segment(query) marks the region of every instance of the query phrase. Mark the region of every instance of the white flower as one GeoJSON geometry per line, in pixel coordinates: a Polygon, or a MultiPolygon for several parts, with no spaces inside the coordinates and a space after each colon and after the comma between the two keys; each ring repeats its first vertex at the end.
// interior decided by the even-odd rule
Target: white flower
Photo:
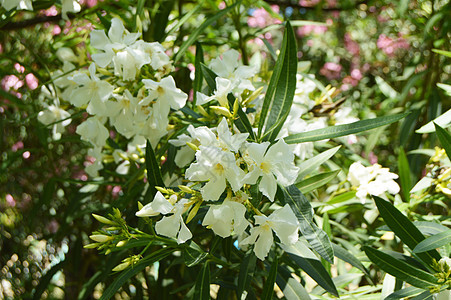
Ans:
{"type": "Polygon", "coordinates": [[[211,205],[208,211],[203,220],[202,225],[212,229],[214,233],[224,238],[233,235],[231,234],[240,235],[244,232],[244,230],[251,224],[245,219],[246,207],[242,204],[234,201],[226,200],[220,205],[211,205]]]}
{"type": "Polygon", "coordinates": [[[148,104],[151,100],[157,99],[157,101],[154,105],[154,109],[159,109],[159,113],[165,114],[167,115],[170,109],[178,110],[185,106],[186,101],[188,97],[187,94],[182,91],[176,87],[175,82],[172,76],[164,77],[159,83],[150,79],[143,79],[142,81],[147,89],[149,89],[149,96],[142,100],[142,104],[144,105],[148,104]]]}
{"type": "Polygon", "coordinates": [[[103,167],[102,161],[103,155],[101,151],[103,149],[99,147],[89,148],[87,154],[93,158],[94,158],[94,163],[90,164],[85,167],[85,172],[90,176],[95,178],[99,176],[99,175],[98,171],[104,168],[103,167]]]}
{"type": "Polygon", "coordinates": [[[399,193],[400,189],[399,185],[393,180],[398,178],[398,175],[390,172],[388,168],[382,168],[380,164],[375,164],[369,167],[365,167],[359,162],[355,162],[350,166],[347,179],[353,185],[351,186],[357,187],[356,195],[364,204],[367,194],[379,196],[387,192],[391,194],[395,194],[399,193]]]}
{"type": "Polygon", "coordinates": [[[285,143],[283,139],[280,139],[279,141],[267,150],[270,144],[269,142],[264,142],[260,144],[254,143],[248,144],[245,153],[245,159],[249,166],[249,172],[244,179],[245,183],[251,184],[255,184],[261,175],[262,179],[259,185],[259,190],[271,200],[269,201],[274,201],[274,197],[277,189],[277,182],[285,186],[293,184],[297,177],[299,170],[294,164],[294,155],[290,146],[285,143]]]}
{"type": "Polygon", "coordinates": [[[121,51],[125,51],[124,49],[132,44],[137,40],[141,33],[129,33],[125,28],[121,20],[117,18],[113,18],[111,22],[111,26],[108,32],[108,36],[106,35],[104,30],[93,30],[90,36],[91,46],[102,51],[99,53],[92,54],[92,58],[97,65],[104,68],[110,64],[113,60],[117,53],[121,51]]]}
{"type": "Polygon", "coordinates": [[[268,217],[261,215],[254,216],[256,226],[251,229],[250,236],[241,241],[241,244],[254,244],[254,253],[260,260],[264,260],[269,252],[274,240],[272,231],[274,231],[279,238],[282,244],[289,245],[296,243],[299,237],[298,230],[298,222],[296,217],[287,203],[285,206],[275,211],[268,217]]]}
{"type": "Polygon", "coordinates": [[[15,7],[16,9],[21,10],[33,10],[32,5],[32,1],[30,0],[1,0],[1,5],[8,11],[15,7]]]}
{"type": "Polygon", "coordinates": [[[88,103],[87,112],[93,115],[102,114],[108,111],[105,103],[112,94],[114,89],[108,82],[101,80],[95,75],[96,71],[95,63],[92,63],[89,68],[90,77],[83,73],[77,73],[70,78],[80,86],[74,89],[71,94],[69,100],[72,104],[78,107],[83,107],[88,103]]]}
{"type": "Polygon", "coordinates": [[[61,134],[64,132],[64,128],[71,123],[70,115],[68,112],[56,105],[50,105],[43,110],[44,111],[39,112],[38,117],[39,122],[43,123],[44,125],[48,125],[58,121],[61,121],[53,125],[52,130],[52,136],[54,140],[58,140],[61,138],[61,134]]]}
{"type": "Polygon", "coordinates": [[[226,181],[229,182],[234,192],[238,191],[243,186],[244,171],[240,169],[236,162],[235,155],[231,152],[227,152],[215,146],[200,146],[198,151],[196,153],[196,163],[191,164],[189,168],[186,171],[185,177],[192,181],[209,181],[201,188],[201,193],[204,200],[218,200],[226,187],[226,181]]]}
{"type": "Polygon", "coordinates": [[[68,20],[67,13],[70,12],[75,13],[80,12],[81,8],[80,4],[75,0],[62,0],[62,15],[63,19],[68,20]]]}
{"type": "Polygon", "coordinates": [[[213,95],[209,97],[207,97],[199,92],[198,95],[197,105],[202,105],[209,102],[214,99],[217,100],[222,107],[229,108],[228,101],[227,97],[229,93],[231,93],[233,88],[232,83],[230,80],[224,78],[218,77],[217,76],[215,80],[216,82],[216,90],[215,90],[213,95]]]}
{"type": "Polygon", "coordinates": [[[139,217],[149,217],[161,214],[165,215],[173,213],[169,216],[165,216],[155,224],[155,229],[158,234],[176,239],[178,244],[183,243],[190,239],[192,235],[183,220],[182,215],[186,209],[187,199],[182,199],[178,201],[175,195],[168,200],[159,192],[157,192],[153,201],[145,206],[135,214],[139,217]]]}
{"type": "Polygon", "coordinates": [[[109,136],[109,131],[97,117],[90,117],[76,128],[76,133],[80,135],[82,140],[87,141],[91,143],[95,146],[102,148],[106,143],[106,141],[109,136]]]}
{"type": "Polygon", "coordinates": [[[239,52],[233,49],[227,51],[222,54],[222,58],[216,58],[211,61],[209,65],[210,69],[216,73],[220,77],[224,79],[228,79],[231,83],[233,91],[237,94],[241,94],[245,89],[252,91],[255,89],[250,80],[258,71],[257,67],[245,66],[239,64],[239,52]]]}

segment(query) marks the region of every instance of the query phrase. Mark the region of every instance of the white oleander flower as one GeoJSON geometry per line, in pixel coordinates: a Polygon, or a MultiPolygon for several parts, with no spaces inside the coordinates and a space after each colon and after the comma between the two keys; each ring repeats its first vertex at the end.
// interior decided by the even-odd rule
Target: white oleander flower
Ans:
{"type": "Polygon", "coordinates": [[[285,206],[274,211],[270,216],[258,215],[254,216],[256,226],[250,230],[250,236],[242,240],[240,244],[246,245],[247,244],[254,244],[254,248],[253,250],[256,256],[261,260],[265,259],[269,252],[274,240],[273,235],[273,230],[276,234],[283,245],[290,245],[296,243],[299,237],[298,231],[299,222],[288,204],[285,205],[285,206]]]}
{"type": "Polygon", "coordinates": [[[234,201],[226,200],[220,205],[211,205],[208,211],[203,220],[202,225],[212,229],[214,233],[224,238],[233,235],[241,235],[244,231],[250,224],[245,218],[246,208],[243,204],[234,201]]]}
{"type": "Polygon", "coordinates": [[[168,114],[171,108],[175,110],[181,109],[185,106],[187,98],[188,98],[187,94],[182,91],[176,87],[175,82],[172,76],[164,77],[159,83],[150,79],[143,79],[144,86],[149,90],[149,96],[142,100],[142,105],[148,105],[152,100],[156,100],[156,103],[152,107],[157,110],[162,114],[168,114]]]}
{"type": "Polygon", "coordinates": [[[8,11],[12,9],[13,8],[15,8],[19,10],[33,10],[32,3],[32,1],[30,0],[1,0],[1,5],[8,11]]]}
{"type": "Polygon", "coordinates": [[[96,53],[92,54],[92,58],[97,65],[104,68],[110,64],[113,60],[117,53],[122,51],[126,51],[125,48],[135,43],[141,34],[139,33],[129,33],[125,28],[121,20],[117,18],[113,18],[111,22],[111,26],[108,32],[108,36],[106,35],[104,30],[93,30],[90,35],[91,46],[101,51],[100,53],[96,53]]]}
{"type": "Polygon", "coordinates": [[[380,164],[375,164],[369,167],[365,167],[359,162],[355,162],[350,166],[347,179],[357,190],[356,195],[364,204],[367,194],[378,196],[382,195],[386,192],[393,194],[399,193],[400,189],[399,185],[393,180],[398,178],[397,174],[389,172],[389,168],[382,168],[380,164]]]}
{"type": "Polygon", "coordinates": [[[109,136],[109,132],[107,128],[106,128],[98,117],[90,117],[85,121],[78,126],[75,132],[80,135],[82,140],[87,141],[97,147],[101,148],[105,145],[107,140],[109,136]]]}
{"type": "Polygon", "coordinates": [[[74,75],[70,78],[79,85],[78,88],[74,88],[68,100],[76,107],[82,107],[88,104],[87,108],[87,112],[93,115],[99,115],[103,116],[105,112],[108,112],[106,102],[113,93],[114,87],[107,82],[99,79],[96,75],[96,68],[94,63],[92,63],[89,68],[90,76],[81,72],[74,75]]]}
{"type": "Polygon", "coordinates": [[[56,105],[48,105],[43,111],[39,112],[38,117],[39,122],[45,125],[48,125],[58,121],[61,121],[53,125],[52,130],[52,136],[54,140],[59,140],[61,137],[61,135],[64,131],[64,127],[68,126],[71,122],[70,115],[68,112],[56,105]]]}
{"type": "Polygon", "coordinates": [[[240,53],[233,49],[227,51],[222,54],[222,58],[216,58],[211,61],[209,65],[210,69],[216,73],[221,78],[229,80],[234,93],[240,94],[246,89],[251,91],[256,90],[249,79],[253,77],[259,70],[255,67],[240,65],[239,60],[240,53]]]}
{"type": "Polygon", "coordinates": [[[161,235],[176,239],[178,244],[184,243],[192,237],[192,234],[187,227],[183,220],[182,215],[186,209],[187,199],[182,199],[177,201],[177,196],[173,195],[168,201],[160,192],[157,192],[153,201],[145,206],[135,214],[139,217],[149,217],[156,216],[160,214],[166,215],[173,214],[169,216],[164,216],[161,220],[156,223],[155,228],[156,232],[161,235]]]}
{"type": "Polygon", "coordinates": [[[215,80],[216,84],[216,89],[213,94],[212,96],[208,97],[207,96],[203,94],[198,92],[198,96],[197,105],[202,105],[209,102],[213,100],[217,100],[222,107],[229,108],[228,100],[227,98],[228,94],[232,92],[233,86],[231,81],[225,78],[218,77],[217,76],[215,80]]]}
{"type": "Polygon", "coordinates": [[[220,148],[213,146],[200,146],[198,151],[196,151],[196,162],[190,165],[190,166],[186,171],[185,177],[189,180],[194,181],[208,181],[201,189],[201,194],[205,201],[211,200],[215,201],[219,199],[219,198],[226,188],[226,182],[229,182],[234,192],[238,191],[242,186],[245,173],[237,164],[235,156],[232,152],[224,151],[220,148]]]}
{"type": "Polygon", "coordinates": [[[80,4],[75,0],[62,0],[62,16],[64,20],[68,20],[67,13],[76,13],[80,12],[81,8],[80,4]]]}
{"type": "Polygon", "coordinates": [[[244,182],[250,184],[255,184],[261,175],[262,179],[259,185],[259,190],[272,201],[274,201],[274,197],[277,190],[277,182],[285,186],[293,184],[297,177],[299,170],[299,168],[294,165],[294,155],[290,146],[285,143],[283,139],[279,139],[278,142],[268,149],[270,142],[264,142],[260,144],[254,143],[249,143],[245,151],[245,159],[249,167],[249,173],[244,177],[244,182]]]}

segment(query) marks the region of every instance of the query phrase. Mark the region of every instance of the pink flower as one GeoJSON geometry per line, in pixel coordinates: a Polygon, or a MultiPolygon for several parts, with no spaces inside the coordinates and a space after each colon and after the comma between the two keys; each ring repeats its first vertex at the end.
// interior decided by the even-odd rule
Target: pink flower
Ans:
{"type": "Polygon", "coordinates": [[[25,69],[26,68],[22,66],[18,63],[16,63],[15,62],[14,67],[18,73],[24,73],[25,69]]]}
{"type": "Polygon", "coordinates": [[[17,152],[19,150],[24,148],[24,145],[22,141],[18,141],[18,142],[14,144],[11,148],[11,149],[13,152],[17,152]]]}
{"type": "Polygon", "coordinates": [[[24,82],[14,75],[7,75],[2,79],[1,84],[2,90],[9,91],[10,89],[17,90],[23,86],[24,84],[24,82]]]}
{"type": "MultiPolygon", "coordinates": [[[[281,22],[279,19],[271,17],[271,16],[264,8],[260,8],[253,11],[251,16],[248,18],[247,22],[250,27],[256,27],[263,28],[269,25],[276,24],[281,24],[281,22]]],[[[272,5],[271,7],[274,12],[277,13],[279,12],[279,7],[276,5],[272,5]]]]}
{"type": "Polygon", "coordinates": [[[359,44],[352,39],[350,34],[348,33],[346,33],[344,37],[344,42],[346,50],[353,55],[359,55],[360,51],[359,44]]]}
{"type": "Polygon", "coordinates": [[[14,198],[11,194],[7,194],[5,198],[7,203],[10,207],[14,207],[16,206],[16,202],[14,198]]]}
{"type": "Polygon", "coordinates": [[[336,79],[340,78],[340,73],[342,69],[342,67],[340,64],[332,62],[328,62],[324,64],[320,71],[320,74],[324,76],[330,80],[332,79],[336,79]]]}
{"type": "Polygon", "coordinates": [[[29,89],[33,90],[37,88],[39,85],[38,79],[36,78],[34,74],[30,73],[25,76],[25,81],[29,89]]]}
{"type": "Polygon", "coordinates": [[[361,80],[363,76],[360,70],[358,69],[353,69],[351,72],[351,77],[356,80],[360,81],[361,80]]]}
{"type": "Polygon", "coordinates": [[[385,34],[381,34],[378,39],[377,42],[377,47],[383,51],[386,55],[390,56],[394,56],[397,49],[408,49],[410,46],[408,42],[403,38],[401,34],[399,34],[399,37],[395,40],[391,38],[386,36],[385,34]]]}
{"type": "Polygon", "coordinates": [[[300,6],[305,7],[312,7],[319,3],[321,1],[319,0],[300,0],[299,3],[300,6]]]}

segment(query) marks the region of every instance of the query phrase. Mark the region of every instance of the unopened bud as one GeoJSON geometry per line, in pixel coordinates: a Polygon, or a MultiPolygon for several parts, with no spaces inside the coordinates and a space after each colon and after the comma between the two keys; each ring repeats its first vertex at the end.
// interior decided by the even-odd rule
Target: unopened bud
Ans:
{"type": "Polygon", "coordinates": [[[210,107],[215,113],[223,115],[229,118],[232,118],[233,116],[227,108],[220,106],[210,106],[210,107]]]}
{"type": "Polygon", "coordinates": [[[129,262],[125,262],[118,265],[114,268],[111,270],[114,271],[116,272],[121,271],[127,268],[131,263],[132,262],[127,261],[129,262]]]}
{"type": "Polygon", "coordinates": [[[238,98],[236,99],[235,100],[233,107],[233,117],[235,118],[238,113],[239,109],[240,109],[239,104],[238,98]]]}
{"type": "Polygon", "coordinates": [[[168,194],[169,193],[167,189],[163,188],[164,187],[155,186],[155,189],[158,189],[156,190],[164,194],[168,194]]]}
{"type": "Polygon", "coordinates": [[[104,224],[112,225],[116,225],[116,223],[114,221],[110,220],[109,219],[102,216],[96,214],[92,214],[93,217],[98,221],[104,224]]]}
{"type": "Polygon", "coordinates": [[[114,238],[111,236],[109,236],[101,234],[96,234],[98,235],[93,235],[89,236],[90,238],[91,239],[97,242],[102,243],[106,242],[114,238]]]}
{"type": "Polygon", "coordinates": [[[209,117],[209,115],[201,105],[197,105],[198,110],[203,116],[208,117],[209,117]]]}
{"type": "Polygon", "coordinates": [[[193,190],[192,189],[188,187],[183,185],[182,185],[177,186],[181,189],[180,190],[186,193],[193,193],[193,190]]]}
{"type": "Polygon", "coordinates": [[[128,242],[124,240],[120,241],[116,244],[116,247],[122,247],[128,242]]]}
{"type": "Polygon", "coordinates": [[[138,210],[140,210],[144,207],[142,203],[138,201],[138,210]]]}
{"type": "Polygon", "coordinates": [[[195,151],[199,150],[199,148],[194,144],[190,142],[186,142],[187,146],[188,146],[195,151]]]}
{"type": "Polygon", "coordinates": [[[99,243],[93,243],[85,245],[84,244],[84,248],[88,249],[92,249],[96,248],[102,244],[99,243]]]}

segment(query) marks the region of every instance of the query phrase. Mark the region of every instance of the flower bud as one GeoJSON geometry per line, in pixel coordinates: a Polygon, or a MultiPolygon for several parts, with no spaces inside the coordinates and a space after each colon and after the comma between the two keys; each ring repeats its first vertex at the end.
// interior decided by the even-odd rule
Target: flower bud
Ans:
{"type": "Polygon", "coordinates": [[[127,268],[131,263],[132,262],[129,261],[122,263],[118,265],[114,268],[111,270],[116,272],[121,271],[127,268]]]}
{"type": "Polygon", "coordinates": [[[112,225],[116,225],[116,223],[115,222],[104,217],[96,214],[92,214],[93,217],[98,221],[104,224],[112,225]]]}
{"type": "Polygon", "coordinates": [[[116,247],[122,247],[128,242],[124,240],[120,241],[116,244],[116,247]]]}
{"type": "Polygon", "coordinates": [[[96,234],[98,235],[93,235],[89,236],[90,238],[91,239],[97,242],[102,243],[106,242],[114,238],[111,236],[109,236],[101,234],[96,234]]]}

